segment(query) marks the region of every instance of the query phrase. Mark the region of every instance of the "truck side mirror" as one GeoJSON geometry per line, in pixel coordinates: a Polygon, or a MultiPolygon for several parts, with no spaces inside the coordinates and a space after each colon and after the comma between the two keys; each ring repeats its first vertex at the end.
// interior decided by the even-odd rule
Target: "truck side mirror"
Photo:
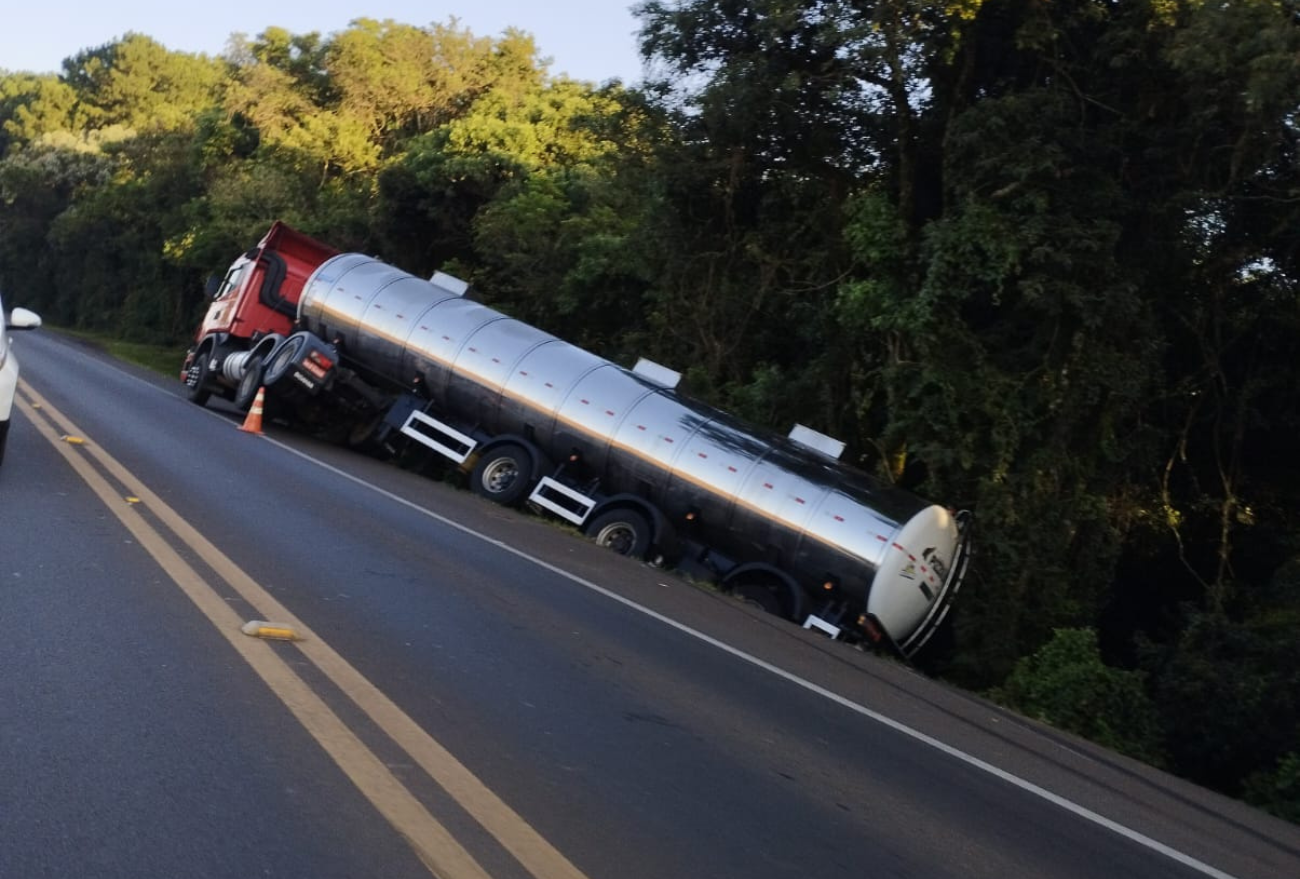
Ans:
{"type": "Polygon", "coordinates": [[[205,291],[207,298],[211,299],[215,297],[220,290],[223,279],[219,276],[209,276],[205,285],[205,291]]]}

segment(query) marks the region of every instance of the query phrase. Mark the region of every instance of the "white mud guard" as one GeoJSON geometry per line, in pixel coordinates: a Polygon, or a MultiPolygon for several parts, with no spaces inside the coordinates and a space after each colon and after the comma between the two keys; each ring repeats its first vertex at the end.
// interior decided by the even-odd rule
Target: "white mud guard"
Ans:
{"type": "Polygon", "coordinates": [[[528,500],[532,503],[547,510],[577,526],[581,527],[597,504],[597,501],[558,482],[550,477],[543,477],[538,483],[528,500]]]}
{"type": "Polygon", "coordinates": [[[474,439],[435,419],[419,411],[412,411],[400,429],[401,433],[459,464],[463,463],[472,453],[478,444],[474,439]]]}

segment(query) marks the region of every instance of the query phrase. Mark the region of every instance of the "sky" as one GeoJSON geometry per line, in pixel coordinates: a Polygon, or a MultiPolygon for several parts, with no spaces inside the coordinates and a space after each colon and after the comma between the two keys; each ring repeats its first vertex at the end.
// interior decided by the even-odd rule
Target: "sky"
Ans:
{"type": "Polygon", "coordinates": [[[315,31],[325,35],[346,29],[350,21],[363,17],[418,26],[447,22],[452,16],[477,36],[497,37],[510,26],[532,33],[541,56],[552,58],[550,72],[599,83],[616,77],[631,85],[642,78],[636,38],[638,23],[630,11],[634,0],[472,0],[465,2],[438,0],[223,0],[194,3],[171,0],[6,0],[0,15],[0,71],[58,72],[65,57],[111,42],[129,32],[143,33],[173,51],[220,55],[230,35],[237,32],[253,37],[269,26],[279,26],[297,35],[315,31]]]}

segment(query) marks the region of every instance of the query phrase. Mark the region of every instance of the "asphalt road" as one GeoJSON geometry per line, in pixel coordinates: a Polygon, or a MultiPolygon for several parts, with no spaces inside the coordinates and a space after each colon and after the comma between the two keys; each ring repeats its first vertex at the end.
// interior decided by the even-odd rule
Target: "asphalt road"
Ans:
{"type": "Polygon", "coordinates": [[[25,381],[0,485],[0,877],[529,877],[648,879],[652,877],[1300,877],[1300,830],[1008,713],[883,660],[779,622],[657,570],[610,555],[550,523],[494,507],[454,487],[269,426],[262,437],[236,430],[240,419],[217,403],[204,410],[182,399],[182,388],[43,330],[16,338],[25,381]],[[240,622],[288,620],[304,641],[267,643],[237,632],[240,622]]]}

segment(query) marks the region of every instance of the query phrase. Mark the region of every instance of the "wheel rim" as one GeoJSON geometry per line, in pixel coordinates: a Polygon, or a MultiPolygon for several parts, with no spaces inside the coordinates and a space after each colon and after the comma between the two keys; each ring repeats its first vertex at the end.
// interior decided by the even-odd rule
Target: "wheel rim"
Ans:
{"type": "Polygon", "coordinates": [[[600,529],[596,536],[595,542],[599,545],[613,550],[622,555],[628,555],[635,545],[637,538],[637,531],[628,524],[623,522],[614,522],[600,529]]]}
{"type": "Polygon", "coordinates": [[[484,471],[482,478],[483,489],[492,494],[499,494],[508,490],[518,477],[520,471],[517,462],[512,458],[502,458],[490,464],[484,471]]]}

